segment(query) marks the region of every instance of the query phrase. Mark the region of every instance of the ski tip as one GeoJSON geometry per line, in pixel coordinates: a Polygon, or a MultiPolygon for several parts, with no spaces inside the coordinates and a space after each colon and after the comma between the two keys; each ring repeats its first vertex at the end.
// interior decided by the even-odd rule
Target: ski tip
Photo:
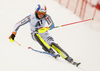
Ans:
{"type": "Polygon", "coordinates": [[[30,49],[30,47],[27,48],[30,49]]]}

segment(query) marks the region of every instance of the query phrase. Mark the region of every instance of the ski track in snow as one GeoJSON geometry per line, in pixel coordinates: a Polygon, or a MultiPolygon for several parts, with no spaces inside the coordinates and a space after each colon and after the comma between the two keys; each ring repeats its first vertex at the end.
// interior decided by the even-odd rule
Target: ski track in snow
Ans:
{"type": "Polygon", "coordinates": [[[35,49],[40,50],[42,51],[41,46],[36,42],[32,40],[30,33],[30,28],[29,24],[27,24],[19,28],[16,38],[14,39],[22,45],[20,46],[18,46],[15,42],[11,43],[8,38],[11,33],[13,28],[15,24],[26,16],[34,12],[35,8],[37,4],[42,3],[46,5],[47,7],[47,12],[52,18],[56,26],[73,22],[80,21],[80,18],[78,17],[72,12],[60,5],[56,2],[52,0],[15,0],[17,1],[10,0],[5,2],[5,0],[3,0],[0,4],[0,45],[0,71],[56,71],[54,70],[59,71],[100,71],[100,67],[99,69],[100,63],[100,32],[97,31],[91,28],[90,25],[93,22],[91,21],[85,22],[72,25],[60,28],[57,28],[49,31],[49,32],[53,37],[55,41],[56,42],[71,56],[74,60],[82,63],[78,68],[69,63],[62,58],[55,59],[49,55],[37,53],[32,51],[33,50],[26,49],[30,46],[35,49]]]}

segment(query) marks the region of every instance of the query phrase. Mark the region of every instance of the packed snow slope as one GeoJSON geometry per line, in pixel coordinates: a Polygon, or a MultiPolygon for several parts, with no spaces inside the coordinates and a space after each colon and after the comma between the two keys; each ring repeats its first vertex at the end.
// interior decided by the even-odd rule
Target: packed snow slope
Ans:
{"type": "Polygon", "coordinates": [[[28,49],[29,45],[30,46],[35,49],[43,51],[40,45],[36,42],[32,40],[30,33],[30,28],[29,24],[27,24],[19,28],[17,35],[15,39],[17,42],[21,44],[21,46],[20,46],[14,42],[12,43],[10,42],[8,38],[12,32],[14,25],[22,19],[28,15],[34,12],[36,5],[42,3],[46,5],[47,7],[47,12],[52,18],[56,26],[73,22],[80,21],[80,18],[75,15],[70,11],[62,6],[59,5],[59,4],[52,0],[11,0],[2,0],[2,2],[0,2],[0,71],[100,71],[100,32],[97,31],[93,29],[91,29],[89,25],[93,22],[92,21],[81,23],[76,24],[60,28],[57,28],[49,31],[50,35],[51,34],[57,44],[58,43],[75,61],[83,63],[78,68],[72,65],[66,61],[62,58],[55,59],[52,57],[48,55],[37,53],[33,51],[28,49]]]}

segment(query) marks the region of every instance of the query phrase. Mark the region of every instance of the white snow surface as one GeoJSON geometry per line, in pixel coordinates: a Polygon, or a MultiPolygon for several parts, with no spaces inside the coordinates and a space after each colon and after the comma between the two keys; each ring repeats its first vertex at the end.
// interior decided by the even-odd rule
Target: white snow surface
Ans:
{"type": "Polygon", "coordinates": [[[38,53],[33,51],[27,48],[30,46],[35,49],[42,51],[43,51],[40,45],[36,42],[32,40],[30,33],[30,28],[29,24],[27,24],[21,27],[20,28],[15,39],[17,42],[21,44],[21,46],[20,46],[14,42],[12,43],[10,42],[8,38],[12,32],[13,28],[15,24],[26,16],[34,12],[36,5],[42,3],[46,5],[47,7],[47,12],[52,18],[56,26],[73,22],[80,21],[80,18],[78,17],[72,12],[60,5],[56,2],[52,0],[2,0],[2,2],[0,2],[0,71],[100,71],[100,32],[91,28],[90,26],[91,22],[93,25],[92,21],[84,22],[85,23],[80,23],[64,27],[54,29],[49,31],[50,35],[51,34],[57,44],[58,43],[75,61],[80,62],[81,62],[81,64],[78,68],[69,63],[62,58],[55,59],[49,55],[38,53]]]}

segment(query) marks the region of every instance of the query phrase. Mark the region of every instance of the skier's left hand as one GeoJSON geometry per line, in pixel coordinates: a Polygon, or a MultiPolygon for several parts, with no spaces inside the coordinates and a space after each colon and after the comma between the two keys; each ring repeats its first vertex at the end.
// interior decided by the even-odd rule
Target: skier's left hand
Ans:
{"type": "Polygon", "coordinates": [[[43,33],[49,30],[51,28],[47,27],[42,27],[44,28],[39,28],[38,32],[41,33],[43,33]]]}
{"type": "Polygon", "coordinates": [[[15,32],[11,32],[13,33],[9,36],[10,42],[14,42],[14,40],[16,33],[15,32]]]}

